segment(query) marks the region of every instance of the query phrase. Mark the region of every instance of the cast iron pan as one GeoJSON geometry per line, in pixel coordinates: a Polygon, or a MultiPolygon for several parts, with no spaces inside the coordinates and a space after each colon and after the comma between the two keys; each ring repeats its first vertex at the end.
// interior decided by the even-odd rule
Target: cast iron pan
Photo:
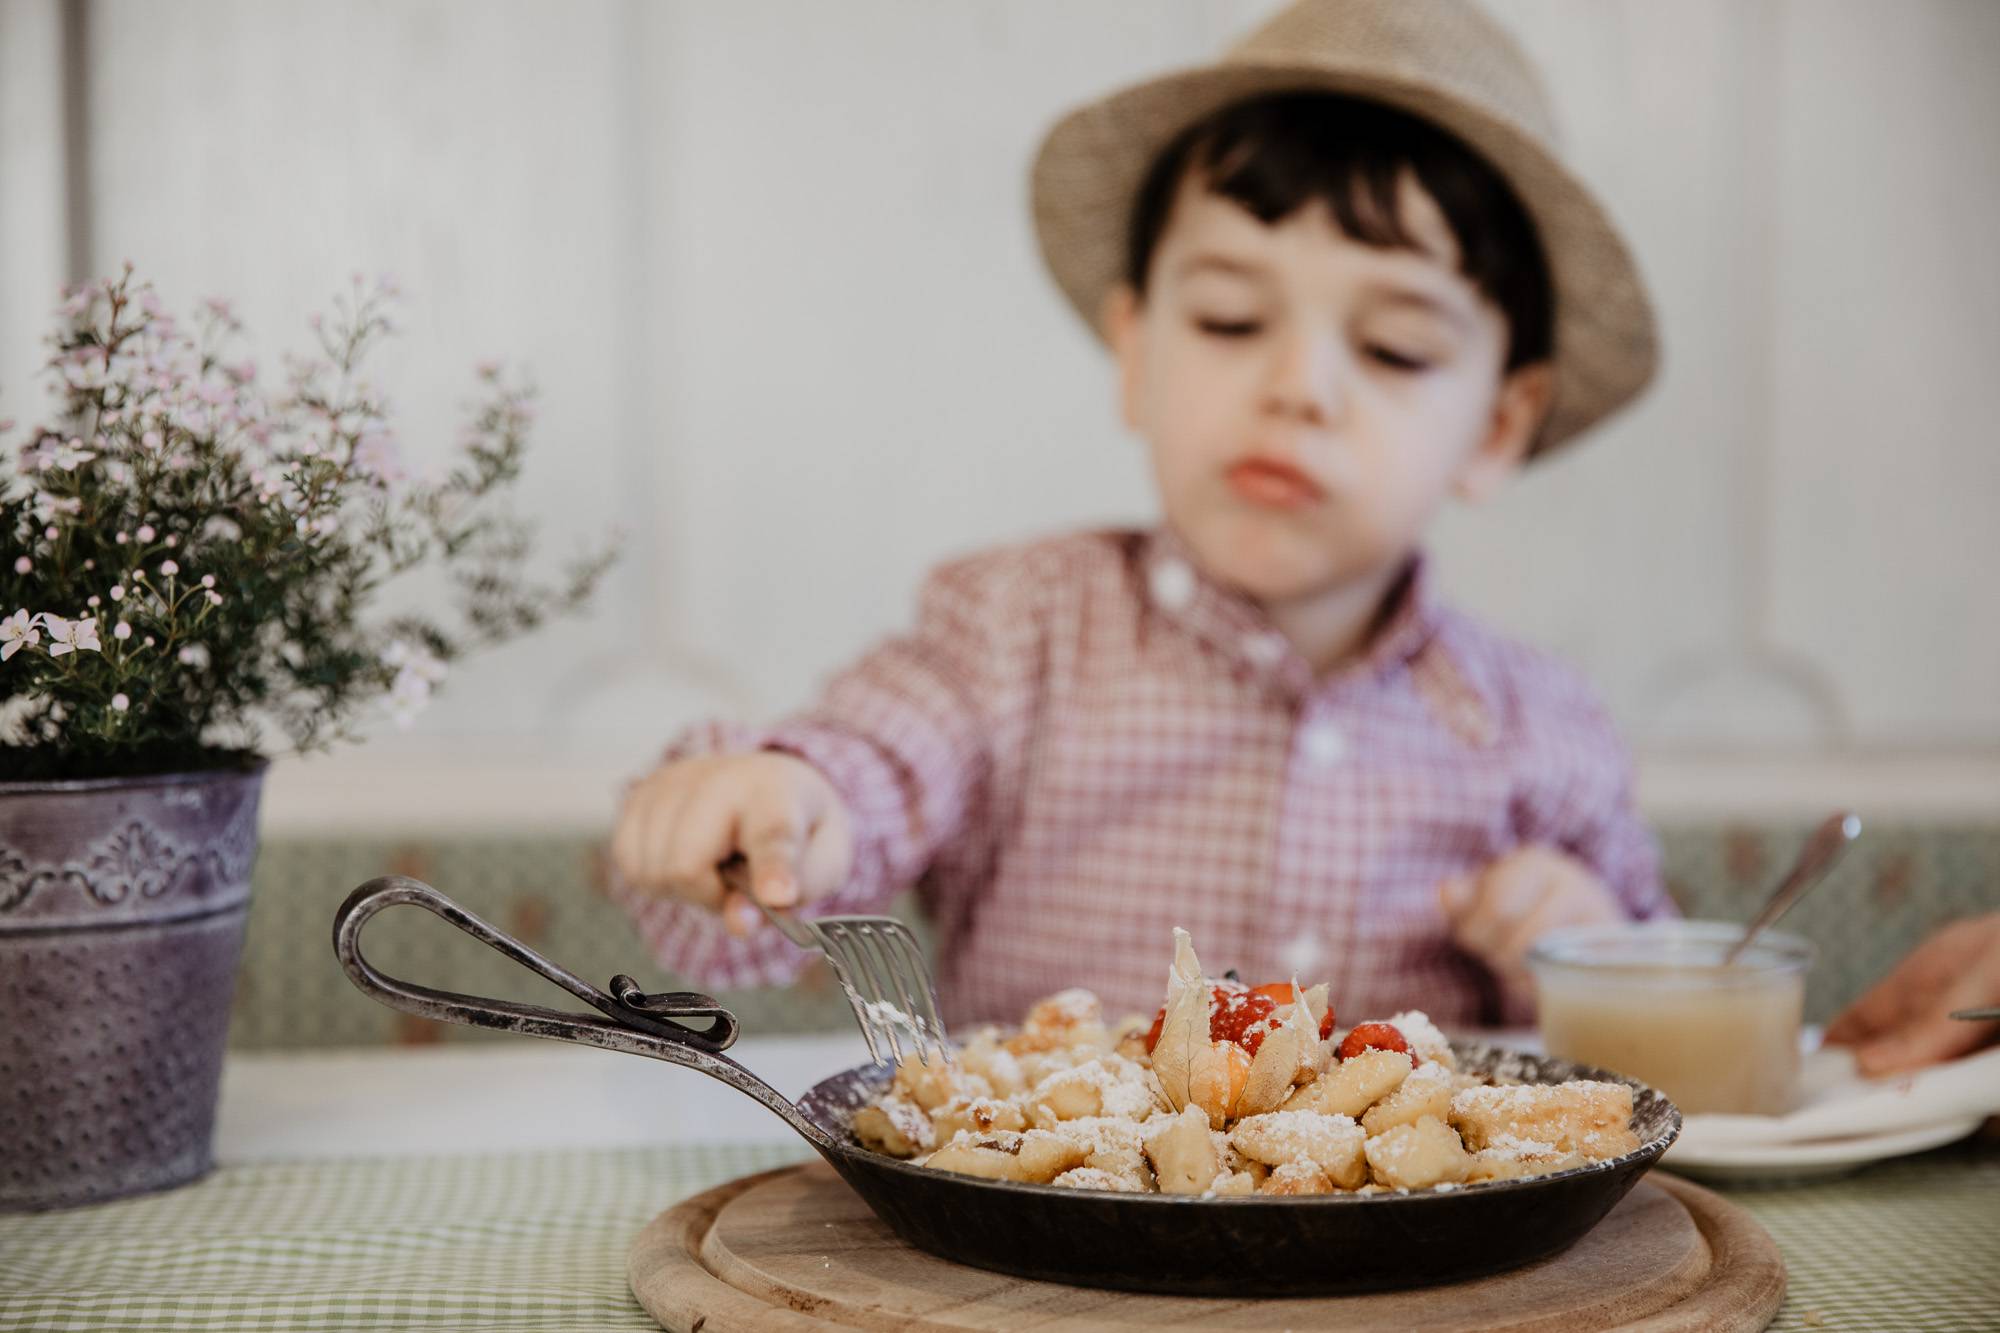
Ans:
{"type": "Polygon", "coordinates": [[[892,1077],[887,1065],[851,1069],[817,1084],[795,1104],[724,1054],[739,1033],[736,1019],[708,996],[685,992],[647,996],[628,976],[613,977],[608,995],[545,959],[419,881],[391,875],[370,881],[351,893],[334,919],[334,948],[354,985],[393,1008],[432,1019],[587,1044],[685,1065],[739,1089],[785,1119],[898,1235],[913,1245],[955,1262],[1034,1279],[1147,1292],[1210,1296],[1321,1295],[1445,1283],[1520,1267],[1563,1251],[1601,1219],[1678,1136],[1682,1116],[1669,1100],[1649,1087],[1607,1071],[1470,1043],[1453,1043],[1460,1069],[1527,1084],[1582,1078],[1614,1080],[1633,1087],[1639,1149],[1621,1157],[1542,1177],[1404,1194],[1199,1198],[1002,1183],[919,1167],[860,1147],[849,1130],[851,1114],[892,1077]],[[385,976],[368,963],[359,949],[359,933],[370,916],[397,903],[420,906],[566,989],[599,1012],[578,1014],[436,990],[385,976]]]}

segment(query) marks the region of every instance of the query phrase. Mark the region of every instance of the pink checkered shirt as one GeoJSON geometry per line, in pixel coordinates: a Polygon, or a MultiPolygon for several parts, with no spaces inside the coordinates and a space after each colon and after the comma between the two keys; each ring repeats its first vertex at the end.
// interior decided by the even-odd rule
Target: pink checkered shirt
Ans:
{"type": "MultiPolygon", "coordinates": [[[[846,800],[857,840],[853,878],[814,913],[876,912],[913,884],[937,931],[937,982],[947,1022],[1017,1021],[1035,999],[1073,985],[1096,990],[1111,1013],[1152,1012],[1164,995],[1174,925],[1187,927],[1211,973],[1237,968],[1246,982],[1327,980],[1343,1023],[1419,1007],[1445,1025],[1530,1022],[1533,1004],[1451,943],[1436,886],[1525,844],[1550,844],[1587,862],[1636,917],[1673,913],[1658,880],[1655,842],[1634,811],[1626,756],[1588,689],[1572,672],[1434,603],[1420,560],[1362,659],[1320,679],[1252,603],[1202,578],[1171,533],[1082,533],[972,557],[940,568],[926,583],[916,631],[885,643],[838,677],[812,709],[766,730],[711,724],[677,740],[669,756],[770,747],[818,765],[846,800]]],[[[703,909],[620,894],[662,965],[711,989],[788,982],[810,959],[770,928],[736,941],[703,909]]]]}

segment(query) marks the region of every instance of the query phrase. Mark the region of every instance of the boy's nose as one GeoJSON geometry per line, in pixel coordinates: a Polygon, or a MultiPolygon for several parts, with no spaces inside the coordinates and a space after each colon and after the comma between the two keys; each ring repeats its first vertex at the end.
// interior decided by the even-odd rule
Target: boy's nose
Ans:
{"type": "Polygon", "coordinates": [[[1336,339],[1310,331],[1294,330],[1275,340],[1273,359],[1265,390],[1267,410],[1311,426],[1326,427],[1338,419],[1344,400],[1342,351],[1336,339]]]}

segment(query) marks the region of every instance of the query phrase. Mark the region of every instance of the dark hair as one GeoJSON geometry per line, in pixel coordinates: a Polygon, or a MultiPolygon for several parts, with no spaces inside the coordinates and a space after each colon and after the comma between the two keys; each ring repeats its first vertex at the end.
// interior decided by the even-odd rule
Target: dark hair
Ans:
{"type": "Polygon", "coordinates": [[[1407,169],[1437,203],[1458,242],[1461,272],[1506,316],[1510,332],[1507,370],[1545,360],[1553,353],[1553,297],[1547,267],[1534,226],[1511,189],[1492,166],[1457,139],[1423,120],[1384,105],[1330,94],[1306,92],[1264,96],[1227,106],[1180,133],[1154,160],[1136,196],[1129,224],[1126,279],[1143,298],[1150,263],[1182,180],[1189,171],[1202,171],[1212,192],[1238,203],[1269,226],[1315,200],[1326,202],[1343,233],[1360,243],[1382,248],[1419,248],[1397,213],[1397,183],[1407,169]]]}

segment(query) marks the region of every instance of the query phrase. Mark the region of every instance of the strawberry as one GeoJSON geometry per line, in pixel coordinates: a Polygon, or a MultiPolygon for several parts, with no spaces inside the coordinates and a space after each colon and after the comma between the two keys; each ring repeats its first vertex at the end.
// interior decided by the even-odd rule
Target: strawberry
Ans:
{"type": "Polygon", "coordinates": [[[1372,1022],[1358,1025],[1348,1033],[1339,1046],[1337,1054],[1341,1060],[1351,1059],[1368,1049],[1378,1049],[1409,1054],[1409,1046],[1402,1033],[1391,1024],[1372,1022]]]}
{"type": "MultiPolygon", "coordinates": [[[[1261,1042],[1263,1030],[1246,1034],[1246,1030],[1269,1016],[1277,1006],[1277,1002],[1264,992],[1270,988],[1248,989],[1233,983],[1223,982],[1211,984],[1210,1040],[1237,1042],[1253,1055],[1261,1042]]],[[[1165,1014],[1165,1006],[1158,1011],[1146,1037],[1146,1048],[1150,1054],[1158,1042],[1165,1014]]]]}
{"type": "MultiPolygon", "coordinates": [[[[1254,988],[1254,993],[1269,996],[1278,1006],[1293,1003],[1293,983],[1285,983],[1269,983],[1254,988]]],[[[1334,1011],[1330,1004],[1320,1023],[1319,1035],[1322,1040],[1329,1038],[1334,1026],[1334,1011]]]]}

